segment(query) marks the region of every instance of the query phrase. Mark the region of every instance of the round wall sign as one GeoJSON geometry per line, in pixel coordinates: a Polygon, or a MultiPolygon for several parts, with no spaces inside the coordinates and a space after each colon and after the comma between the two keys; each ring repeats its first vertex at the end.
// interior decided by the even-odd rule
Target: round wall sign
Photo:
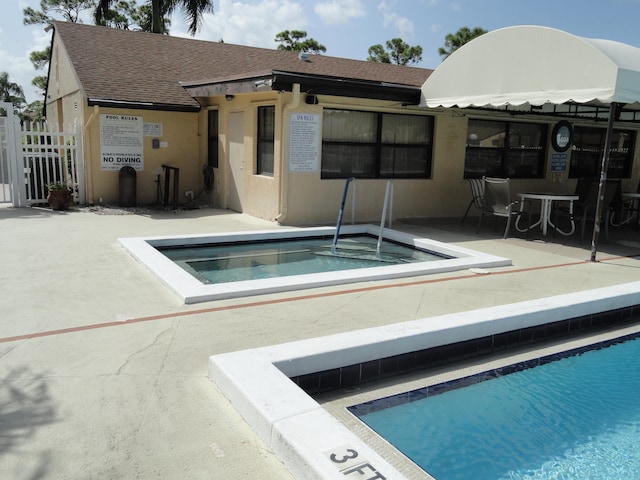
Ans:
{"type": "Polygon", "coordinates": [[[572,143],[573,132],[572,125],[567,121],[559,121],[554,127],[552,133],[552,145],[554,149],[559,152],[563,152],[567,150],[571,147],[572,143]]]}

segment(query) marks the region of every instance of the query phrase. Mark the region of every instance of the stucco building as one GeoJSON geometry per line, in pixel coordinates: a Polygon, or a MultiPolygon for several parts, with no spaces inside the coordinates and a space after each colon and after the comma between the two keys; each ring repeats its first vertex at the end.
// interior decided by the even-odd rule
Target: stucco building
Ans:
{"type": "MultiPolygon", "coordinates": [[[[434,105],[426,103],[422,91],[433,70],[195,40],[56,21],[46,99],[48,122],[62,126],[73,122],[83,127],[86,203],[118,203],[120,167],[130,165],[135,169],[137,204],[152,204],[169,195],[182,205],[192,199],[285,224],[315,224],[335,221],[347,177],[357,178],[348,202],[355,202],[356,221],[379,220],[387,180],[394,179],[393,214],[394,218],[460,216],[469,202],[470,194],[465,178],[483,176],[509,176],[518,190],[572,191],[575,178],[597,175],[606,129],[607,108],[596,114],[576,109],[541,108],[533,102],[515,109],[497,105],[457,105],[455,100],[434,105]],[[572,140],[566,150],[552,142],[559,120],[570,122],[572,140]],[[179,182],[175,197],[172,186],[178,168],[179,182]]],[[[636,116],[620,118],[613,133],[610,176],[621,179],[635,191],[636,116]]],[[[451,82],[461,94],[486,73],[481,61],[451,82]]],[[[453,59],[468,46],[463,47],[434,72],[460,64],[453,59]]],[[[500,52],[479,50],[487,58],[500,58],[500,52]]]]}

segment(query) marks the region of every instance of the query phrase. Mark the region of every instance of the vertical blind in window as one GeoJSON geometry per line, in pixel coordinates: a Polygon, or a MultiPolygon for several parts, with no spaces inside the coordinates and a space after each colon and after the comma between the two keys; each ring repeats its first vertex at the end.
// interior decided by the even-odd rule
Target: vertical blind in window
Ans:
{"type": "Polygon", "coordinates": [[[324,109],[323,122],[322,161],[321,174],[322,178],[346,178],[352,176],[358,178],[428,178],[431,174],[431,166],[433,121],[433,117],[347,110],[324,109]]]}

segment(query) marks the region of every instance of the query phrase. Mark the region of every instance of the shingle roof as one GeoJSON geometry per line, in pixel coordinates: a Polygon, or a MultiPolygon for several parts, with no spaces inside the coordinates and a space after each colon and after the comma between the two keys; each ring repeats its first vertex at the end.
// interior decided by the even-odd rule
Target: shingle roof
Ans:
{"type": "Polygon", "coordinates": [[[340,58],[322,55],[312,55],[309,62],[301,60],[296,52],[236,45],[219,42],[212,42],[68,22],[55,22],[55,32],[67,51],[86,96],[90,99],[191,107],[198,107],[197,102],[179,83],[213,82],[220,79],[255,75],[256,72],[284,71],[299,74],[394,84],[420,88],[433,70],[340,58]]]}

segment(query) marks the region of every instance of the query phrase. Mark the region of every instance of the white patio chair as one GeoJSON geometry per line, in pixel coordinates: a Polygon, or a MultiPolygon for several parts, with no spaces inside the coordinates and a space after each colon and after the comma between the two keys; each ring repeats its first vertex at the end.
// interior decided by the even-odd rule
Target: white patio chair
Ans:
{"type": "Polygon", "coordinates": [[[520,215],[518,208],[519,203],[511,200],[510,184],[508,178],[497,178],[483,177],[484,191],[481,213],[478,224],[476,233],[479,233],[482,221],[485,215],[506,218],[506,225],[503,238],[507,238],[511,224],[512,218],[520,215]]]}
{"type": "Polygon", "coordinates": [[[467,179],[469,183],[471,190],[472,197],[470,202],[460,223],[463,224],[472,206],[473,206],[479,210],[482,210],[482,205],[484,194],[484,184],[483,179],[479,178],[471,178],[467,179]]]}

